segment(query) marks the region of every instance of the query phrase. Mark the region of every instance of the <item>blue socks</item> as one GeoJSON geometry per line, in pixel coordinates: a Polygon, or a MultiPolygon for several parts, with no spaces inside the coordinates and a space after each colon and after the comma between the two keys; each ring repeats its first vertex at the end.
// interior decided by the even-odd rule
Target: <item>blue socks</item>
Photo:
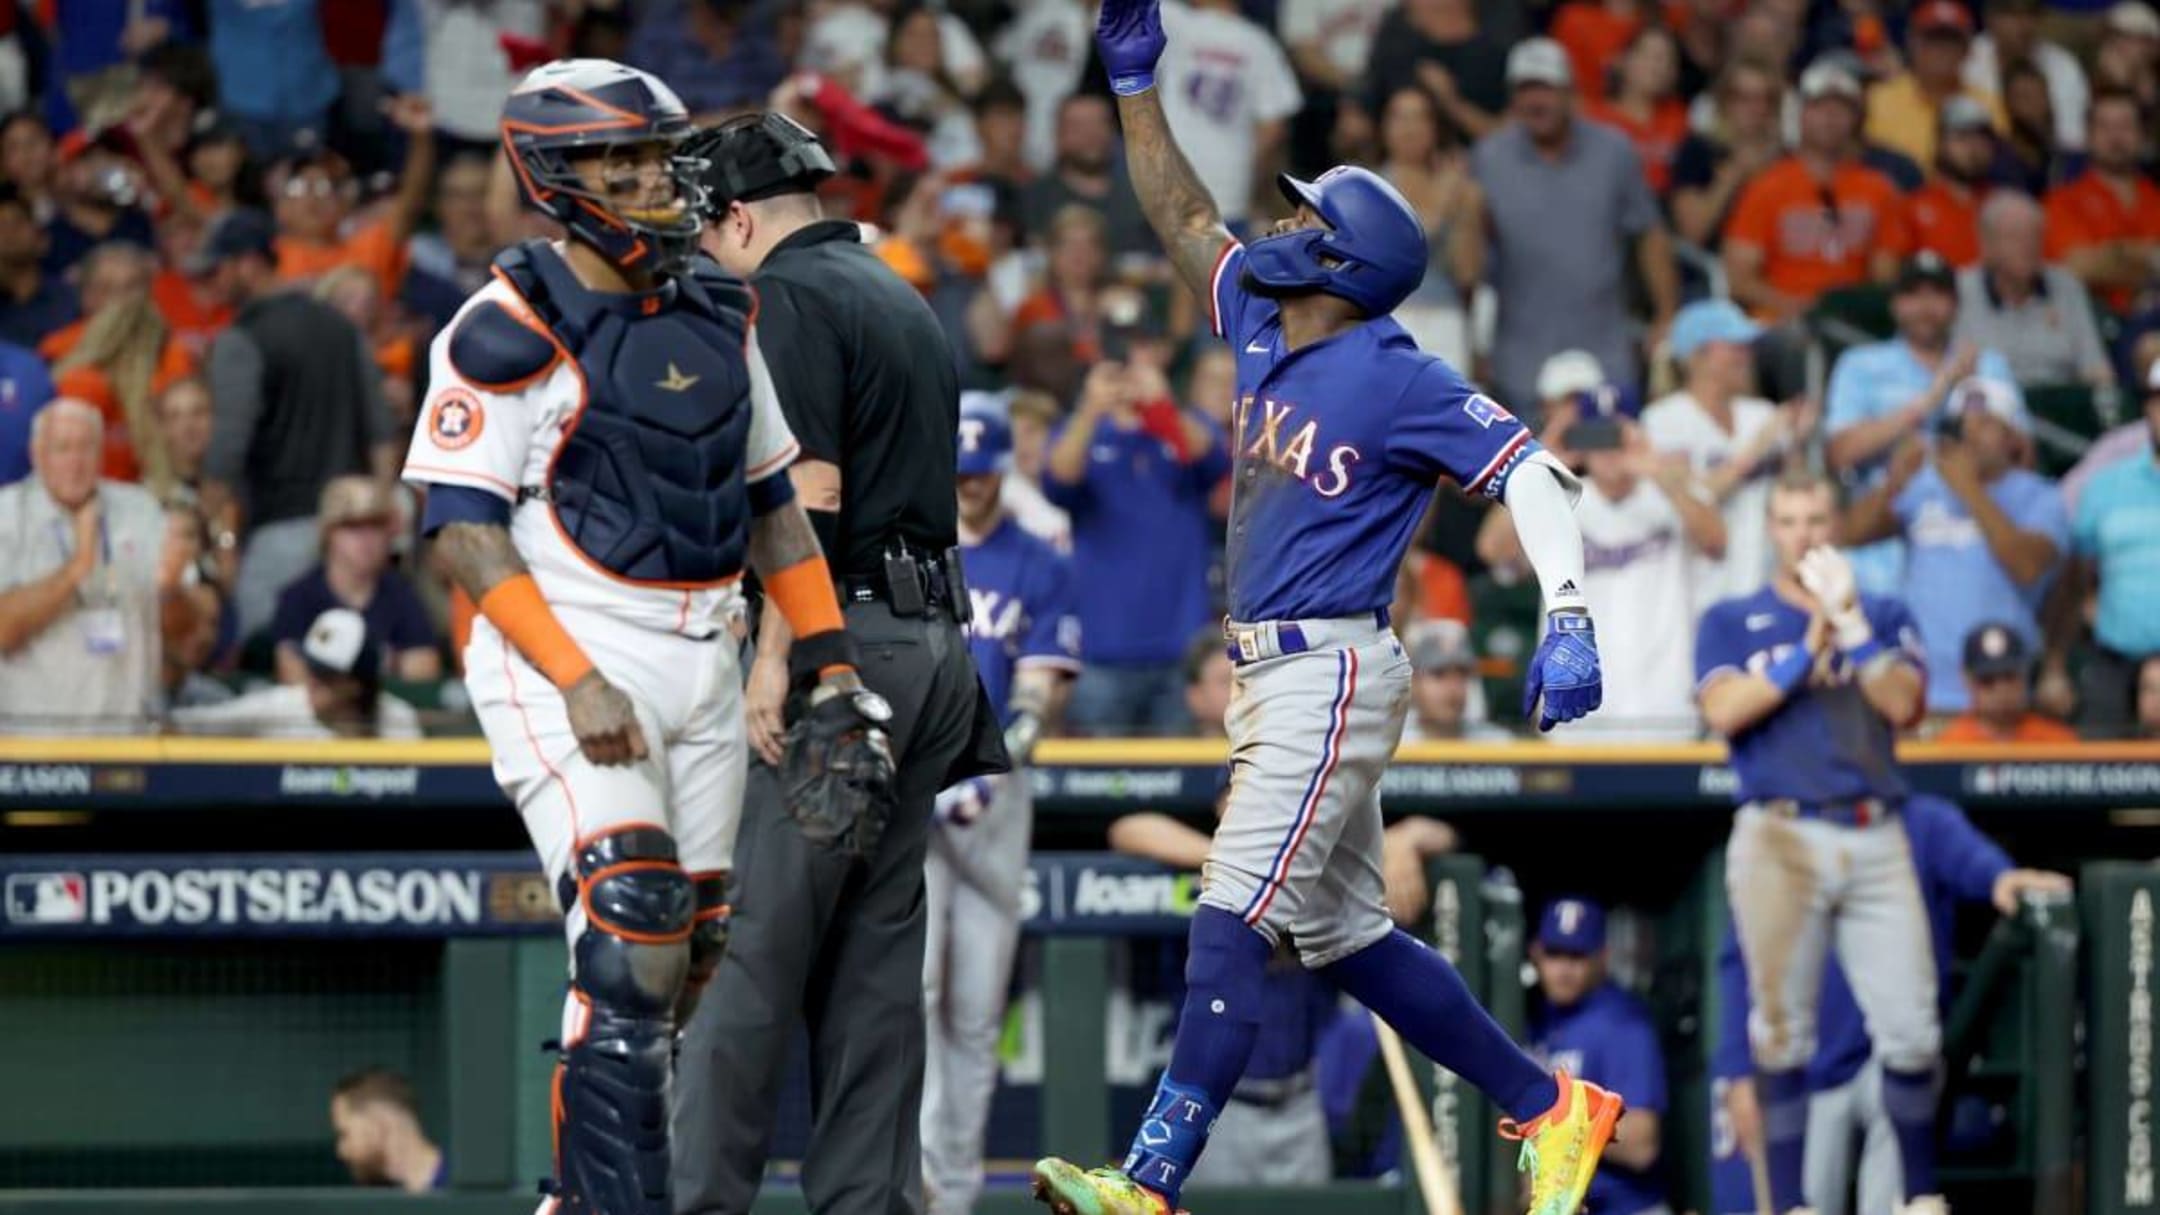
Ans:
{"type": "Polygon", "coordinates": [[[1803,1178],[1809,1092],[1805,1069],[1771,1071],[1757,1070],[1755,1078],[1766,1143],[1766,1154],[1773,1208],[1780,1213],[1805,1205],[1803,1178]]]}
{"type": "Polygon", "coordinates": [[[1205,1146],[1214,1119],[1241,1078],[1258,1036],[1263,976],[1273,949],[1266,939],[1233,914],[1204,905],[1195,912],[1190,930],[1186,993],[1170,1061],[1122,1167],[1126,1173],[1176,1206],[1179,1190],[1205,1146]]]}
{"type": "Polygon", "coordinates": [[[1471,995],[1458,972],[1444,956],[1398,929],[1374,944],[1323,969],[1320,973],[1384,1020],[1425,1056],[1470,1082],[1517,1122],[1526,1122],[1548,1111],[1560,1097],[1554,1077],[1519,1047],[1471,995]]]}
{"type": "Polygon", "coordinates": [[[1908,1200],[1938,1193],[1935,1165],[1936,1078],[1933,1069],[1917,1072],[1896,1071],[1884,1066],[1882,1070],[1882,1100],[1884,1111],[1892,1126],[1902,1164],[1904,1197],[1908,1200]]]}

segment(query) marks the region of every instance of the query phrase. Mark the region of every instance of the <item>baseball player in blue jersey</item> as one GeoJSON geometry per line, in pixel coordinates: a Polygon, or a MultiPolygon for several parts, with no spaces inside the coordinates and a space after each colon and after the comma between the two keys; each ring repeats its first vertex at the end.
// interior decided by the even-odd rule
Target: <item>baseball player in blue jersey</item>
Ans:
{"type": "Polygon", "coordinates": [[[1544,592],[1552,623],[1530,663],[1525,702],[1543,729],[1594,711],[1602,694],[1594,637],[1582,594],[1582,540],[1572,513],[1578,483],[1509,413],[1438,358],[1422,353],[1388,314],[1420,284],[1429,255],[1418,215],[1392,187],[1367,170],[1339,166],[1312,182],[1280,179],[1296,215],[1248,246],[1231,239],[1211,198],[1172,138],[1152,75],[1165,43],[1157,0],[1106,0],[1096,34],[1124,124],[1127,162],[1141,205],[1183,279],[1206,299],[1213,329],[1237,356],[1232,502],[1226,561],[1235,688],[1228,718],[1232,784],[1190,933],[1187,994],[1169,1064],[1121,1168],[1088,1171],[1052,1157],[1035,1168],[1037,1197],[1063,1215],[1152,1215],[1177,1209],[1178,1195],[1254,1048],[1263,972],[1278,941],[1293,938],[1301,962],[1374,1011],[1431,1058],[1465,1077],[1506,1111],[1502,1134],[1523,1141],[1534,1215],[1573,1215],[1618,1120],[1622,1101],[1590,1083],[1547,1072],[1482,1011],[1447,960],[1392,925],[1384,903],[1379,779],[1404,727],[1411,669],[1386,612],[1408,543],[1441,476],[1508,505],[1544,592]]]}
{"type": "Polygon", "coordinates": [[[1909,846],[1895,820],[1909,793],[1893,754],[1896,731],[1924,712],[1924,660],[1920,639],[1902,603],[1857,592],[1850,561],[1832,545],[1836,505],[1833,485],[1817,474],[1800,469],[1782,476],[1769,495],[1769,532],[1780,564],[1773,582],[1755,594],[1714,604],[1699,622],[1696,646],[1698,695],[1706,724],[1729,742],[1740,804],[1726,855],[1728,892],[1751,986],[1750,1044],[1765,1129],[1769,1194],[1778,1213],[1802,1209],[1808,1065],[1816,1045],[1816,1016],[1826,960],[1833,943],[1848,972],[1882,1060],[1884,1099],[1903,1159],[1907,1215],[1944,1210],[1936,1190],[1933,1155],[1934,1095],[1941,1032],[1930,944],[1909,846]]]}
{"type": "Polygon", "coordinates": [[[1538,976],[1539,999],[1530,1016],[1529,1035],[1534,1052],[1553,1066],[1603,1086],[1626,1100],[1630,1134],[1613,1144],[1587,1195],[1588,1209],[1600,1215],[1671,1215],[1657,1169],[1667,1094],[1664,1056],[1648,1008],[1639,997],[1607,978],[1605,912],[1598,904],[1581,898],[1561,898],[1550,904],[1541,917],[1530,955],[1538,976]]]}
{"type": "Polygon", "coordinates": [[[1069,589],[1067,561],[1001,507],[1002,484],[1011,459],[1011,429],[998,413],[968,410],[960,415],[957,462],[960,545],[974,611],[966,629],[977,669],[1005,732],[1015,770],[1002,776],[973,778],[939,794],[926,865],[928,936],[924,981],[929,1044],[920,1119],[928,1210],[934,1215],[966,1215],[981,1191],[984,1132],[997,1074],[996,1054],[1019,929],[1033,819],[1025,759],[1060,707],[1080,664],[1080,629],[1069,589]]]}
{"type": "MultiPolygon", "coordinates": [[[[1859,1143],[1857,1209],[1863,1215],[1895,1211],[1903,1188],[1895,1129],[1882,1102],[1881,1070],[1861,1012],[1843,968],[1833,959],[1826,970],[1818,1018],[1818,1046],[1807,1072],[1810,1091],[1804,1189],[1816,1215],[1848,1215],[1854,1208],[1854,1143],[1859,1143]]],[[[1951,801],[1917,794],[1906,802],[1899,817],[1910,847],[1926,911],[1941,1004],[1946,1007],[1956,912],[1961,903],[1989,903],[2005,916],[2014,914],[2027,893],[2068,893],[2072,884],[2061,874],[2017,868],[2000,847],[1978,830],[1951,801]]],[[[1746,968],[1730,936],[1720,956],[1721,1000],[1720,1047],[1713,1071],[1725,1077],[1746,1075],[1745,1034],[1730,1029],[1748,1014],[1746,968]]],[[[1744,1166],[1735,1177],[1714,1157],[1715,1212],[1754,1211],[1744,1166]]]]}

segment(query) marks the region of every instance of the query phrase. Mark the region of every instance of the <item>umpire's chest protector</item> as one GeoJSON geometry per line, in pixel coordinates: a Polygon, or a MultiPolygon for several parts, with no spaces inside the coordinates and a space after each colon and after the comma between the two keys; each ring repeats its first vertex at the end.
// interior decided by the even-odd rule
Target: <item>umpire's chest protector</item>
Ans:
{"type": "Polygon", "coordinates": [[[566,426],[542,491],[568,540],[592,562],[625,581],[674,587],[705,587],[731,580],[743,570],[750,514],[744,471],[752,408],[746,346],[751,298],[743,284],[706,263],[656,293],[611,296],[584,289],[553,248],[532,241],[503,253],[496,265],[576,361],[585,400],[566,426]]]}

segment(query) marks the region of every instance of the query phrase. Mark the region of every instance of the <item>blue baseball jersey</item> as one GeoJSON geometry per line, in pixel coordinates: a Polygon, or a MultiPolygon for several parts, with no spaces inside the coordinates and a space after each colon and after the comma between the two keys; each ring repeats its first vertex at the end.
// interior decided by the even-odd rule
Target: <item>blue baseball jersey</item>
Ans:
{"type": "MultiPolygon", "coordinates": [[[[1844,802],[1870,797],[1900,802],[1908,789],[1894,758],[1895,729],[1866,701],[1848,664],[1836,660],[1829,681],[1804,685],[1762,720],[1729,741],[1731,760],[1738,779],[1738,800],[1793,799],[1810,804],[1844,802]]],[[[1696,642],[1697,688],[1730,674],[1759,673],[1804,642],[1810,616],[1766,586],[1754,594],[1713,604],[1699,621],[1696,642]]],[[[1925,651],[1909,613],[1898,600],[1863,594],[1859,603],[1875,634],[1925,674],[1925,651]]]]}
{"type": "Polygon", "coordinates": [[[1285,348],[1277,303],[1243,288],[1244,248],[1232,241],[1217,261],[1210,300],[1213,331],[1229,342],[1237,363],[1237,397],[1233,413],[1234,491],[1226,549],[1230,616],[1241,621],[1341,617],[1371,612],[1392,602],[1397,571],[1441,475],[1452,477],[1467,489],[1498,500],[1511,473],[1540,447],[1516,418],[1436,356],[1424,353],[1395,321],[1384,316],[1292,352],[1285,348]]]}
{"type": "Polygon", "coordinates": [[[1000,721],[1005,719],[1013,675],[1021,666],[1046,665],[1078,673],[1080,666],[1081,627],[1074,613],[1067,560],[1043,541],[1025,531],[1008,515],[977,543],[962,545],[962,562],[972,602],[972,618],[967,627],[970,649],[981,679],[1000,721]]]}
{"type": "MultiPolygon", "coordinates": [[[[1534,1051],[1550,1066],[1619,1093],[1630,1108],[1663,1115],[1669,1105],[1662,1048],[1647,1008],[1638,997],[1609,982],[1595,988],[1576,1004],[1562,1009],[1540,1004],[1531,1014],[1529,1037],[1534,1051]]],[[[1608,1161],[1600,1166],[1588,1192],[1586,1209],[1606,1215],[1628,1215],[1655,1207],[1667,1201],[1656,1172],[1639,1172],[1608,1161]]]]}

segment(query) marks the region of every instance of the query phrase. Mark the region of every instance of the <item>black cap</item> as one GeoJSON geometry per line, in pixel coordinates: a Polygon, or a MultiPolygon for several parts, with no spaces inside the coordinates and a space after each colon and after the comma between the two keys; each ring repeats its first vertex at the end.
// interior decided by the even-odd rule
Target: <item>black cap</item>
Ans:
{"type": "Polygon", "coordinates": [[[1963,647],[1962,666],[1968,674],[1983,678],[2011,674],[2024,674],[2030,667],[2030,651],[2022,637],[2009,625],[1991,622],[1976,627],[1966,636],[1963,647]]]}
{"type": "Polygon", "coordinates": [[[791,119],[772,111],[742,115],[696,135],[685,145],[684,154],[709,161],[702,179],[711,213],[721,213],[734,201],[750,202],[782,194],[808,192],[836,172],[833,160],[814,134],[791,119]]]}
{"type": "Polygon", "coordinates": [[[203,235],[198,249],[188,260],[184,268],[189,275],[199,277],[206,275],[233,258],[254,253],[274,262],[276,229],[270,217],[262,211],[248,208],[235,208],[217,216],[203,235]]]}
{"type": "Polygon", "coordinates": [[[1895,284],[1895,293],[1902,294],[1921,286],[1932,286],[1951,293],[1955,293],[1955,273],[1951,266],[1938,254],[1931,250],[1923,250],[1907,260],[1900,269],[1895,284]]]}

